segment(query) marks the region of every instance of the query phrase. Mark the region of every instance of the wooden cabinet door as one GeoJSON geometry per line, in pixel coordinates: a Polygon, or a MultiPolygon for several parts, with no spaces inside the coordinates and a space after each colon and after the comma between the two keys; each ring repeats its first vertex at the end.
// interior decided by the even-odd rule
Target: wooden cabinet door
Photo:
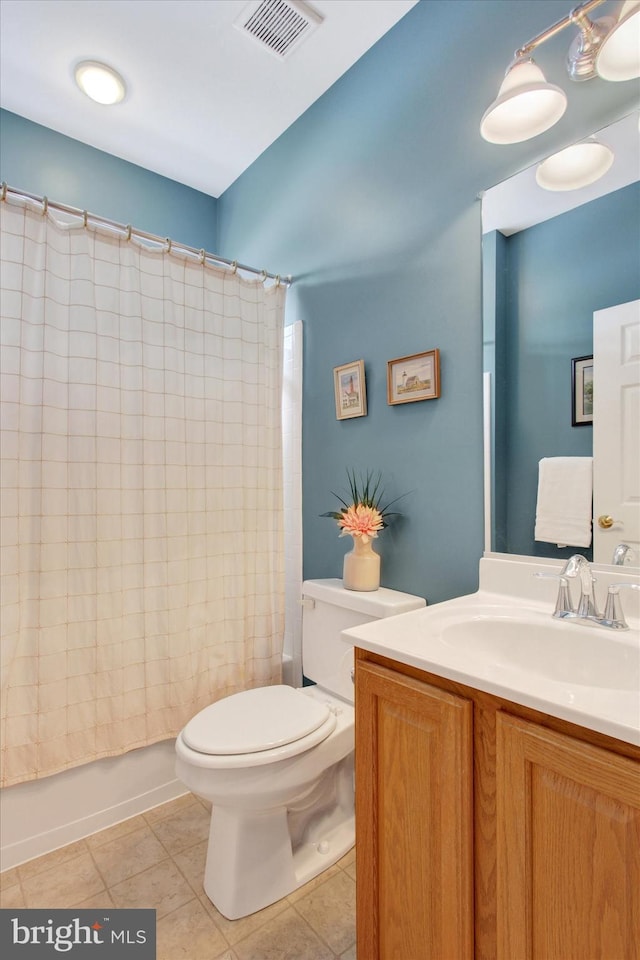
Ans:
{"type": "Polygon", "coordinates": [[[473,800],[472,709],[471,701],[372,663],[359,660],[356,667],[356,849],[357,871],[357,956],[363,960],[466,960],[473,957],[473,869],[472,804],[473,800]]]}
{"type": "Polygon", "coordinates": [[[637,960],[640,955],[640,763],[500,712],[497,719],[497,800],[498,960],[637,960]]]}

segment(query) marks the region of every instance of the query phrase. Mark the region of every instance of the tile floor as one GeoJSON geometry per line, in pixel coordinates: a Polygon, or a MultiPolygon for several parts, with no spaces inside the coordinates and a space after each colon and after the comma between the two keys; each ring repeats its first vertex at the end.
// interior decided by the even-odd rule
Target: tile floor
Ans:
{"type": "Polygon", "coordinates": [[[355,960],[355,856],[353,850],[326,872],[285,899],[252,916],[235,921],[226,920],[207,899],[202,887],[210,813],[203,801],[189,794],[89,837],[0,874],[0,907],[52,908],[155,908],[157,912],[157,960],[351,960],[355,960]]]}

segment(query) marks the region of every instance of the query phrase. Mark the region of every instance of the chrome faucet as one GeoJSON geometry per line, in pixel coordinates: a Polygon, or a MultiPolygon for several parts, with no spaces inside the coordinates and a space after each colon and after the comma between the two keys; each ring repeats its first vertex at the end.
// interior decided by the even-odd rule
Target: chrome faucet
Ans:
{"type": "Polygon", "coordinates": [[[581,589],[579,602],[574,615],[581,619],[596,618],[600,616],[596,607],[594,592],[594,580],[589,561],[582,555],[577,554],[568,559],[561,573],[561,577],[570,578],[579,577],[581,589]]]}
{"type": "Polygon", "coordinates": [[[620,543],[615,548],[613,553],[612,564],[615,565],[624,565],[628,555],[632,554],[633,552],[630,546],[625,543],[620,543]]]}
{"type": "Polygon", "coordinates": [[[604,613],[599,613],[595,602],[594,587],[595,581],[589,561],[582,555],[577,554],[570,557],[559,575],[554,574],[536,573],[536,577],[559,579],[559,589],[553,617],[561,619],[577,619],[594,623],[611,629],[622,630],[629,629],[620,602],[619,592],[623,588],[640,589],[640,584],[629,582],[611,584],[608,591],[604,613]],[[579,577],[581,590],[577,608],[573,607],[569,586],[569,580],[579,577]]]}

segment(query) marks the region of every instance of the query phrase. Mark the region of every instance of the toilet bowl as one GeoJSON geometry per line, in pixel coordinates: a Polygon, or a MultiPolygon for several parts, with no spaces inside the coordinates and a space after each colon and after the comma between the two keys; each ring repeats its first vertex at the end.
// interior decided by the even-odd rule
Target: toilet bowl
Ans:
{"type": "MultiPolygon", "coordinates": [[[[190,790],[213,804],[204,882],[205,892],[223,915],[232,920],[254,912],[283,897],[335,862],[352,847],[354,840],[353,756],[354,742],[354,707],[327,695],[320,701],[315,687],[295,689],[281,685],[243,692],[213,704],[214,708],[242,698],[246,706],[247,694],[269,693],[269,708],[293,710],[299,700],[304,714],[308,703],[318,721],[315,729],[287,743],[273,746],[267,736],[262,748],[246,753],[208,754],[189,746],[189,724],[176,741],[176,773],[190,790]]],[[[256,733],[261,727],[256,705],[256,733]]],[[[209,721],[218,720],[209,706],[209,721]]]]}
{"type": "Polygon", "coordinates": [[[242,691],[202,709],[184,728],[176,739],[176,774],[191,791],[212,803],[212,812],[204,881],[206,895],[224,916],[232,920],[251,914],[284,897],[336,862],[353,846],[355,834],[353,777],[354,752],[353,649],[339,634],[348,627],[424,605],[425,600],[383,588],[370,594],[356,594],[343,588],[340,581],[305,581],[303,616],[303,661],[305,673],[318,683],[297,689],[282,684],[242,691]]]}

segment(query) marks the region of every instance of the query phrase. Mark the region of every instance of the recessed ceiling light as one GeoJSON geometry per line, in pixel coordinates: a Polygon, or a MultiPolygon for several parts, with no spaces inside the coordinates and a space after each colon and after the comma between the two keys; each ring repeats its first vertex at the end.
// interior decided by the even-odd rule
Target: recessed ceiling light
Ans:
{"type": "Polygon", "coordinates": [[[75,67],[75,80],[81,90],[91,99],[103,105],[111,105],[122,101],[125,95],[126,87],[123,78],[113,69],[105,64],[95,61],[83,61],[75,67]]]}

